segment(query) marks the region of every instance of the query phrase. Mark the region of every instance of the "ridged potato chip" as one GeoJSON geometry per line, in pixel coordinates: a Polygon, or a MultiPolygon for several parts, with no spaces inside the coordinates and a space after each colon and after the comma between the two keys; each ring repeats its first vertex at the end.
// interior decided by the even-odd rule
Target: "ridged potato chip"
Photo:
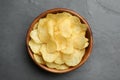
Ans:
{"type": "Polygon", "coordinates": [[[46,65],[50,68],[54,68],[60,70],[68,69],[69,67],[64,64],[58,65],[60,64],[52,63],[46,63],[46,65]]]}
{"type": "Polygon", "coordinates": [[[40,39],[39,39],[37,30],[35,29],[30,32],[30,37],[35,41],[33,42],[40,43],[41,43],[40,39]]]}
{"type": "Polygon", "coordinates": [[[53,52],[49,53],[51,52],[48,53],[46,47],[46,45],[44,43],[41,47],[40,51],[41,51],[42,56],[44,60],[44,61],[49,62],[51,62],[56,61],[54,60],[58,57],[59,53],[57,52],[53,52]]]}
{"type": "Polygon", "coordinates": [[[44,60],[43,60],[42,56],[35,54],[33,54],[35,61],[40,64],[45,64],[44,60]]]}
{"type": "Polygon", "coordinates": [[[41,44],[38,44],[36,43],[32,40],[30,40],[29,43],[29,45],[33,53],[41,55],[40,52],[41,44]]]}

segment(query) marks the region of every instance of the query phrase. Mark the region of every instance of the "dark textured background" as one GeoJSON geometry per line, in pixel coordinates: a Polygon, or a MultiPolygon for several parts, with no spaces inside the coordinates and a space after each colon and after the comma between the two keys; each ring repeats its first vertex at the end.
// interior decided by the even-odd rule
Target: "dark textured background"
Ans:
{"type": "Polygon", "coordinates": [[[120,80],[120,4],[119,6],[120,0],[0,0],[0,80],[120,80]],[[72,9],[79,13],[85,18],[86,18],[90,25],[92,29],[94,37],[94,45],[92,54],[86,63],[80,68],[72,72],[64,74],[55,74],[47,72],[39,68],[33,62],[28,55],[25,44],[25,38],[27,30],[30,24],[34,18],[42,12],[48,9],[55,8],[57,7],[62,7],[72,9]]]}

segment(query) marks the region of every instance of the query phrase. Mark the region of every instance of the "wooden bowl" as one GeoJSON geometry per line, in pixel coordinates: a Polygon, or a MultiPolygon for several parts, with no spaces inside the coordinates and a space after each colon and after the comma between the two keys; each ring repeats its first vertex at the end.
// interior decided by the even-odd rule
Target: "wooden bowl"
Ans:
{"type": "Polygon", "coordinates": [[[80,15],[74,11],[69,9],[63,8],[53,8],[55,9],[51,9],[44,12],[34,19],[34,20],[30,26],[27,33],[26,40],[27,47],[28,51],[29,54],[32,59],[37,65],[45,70],[50,71],[48,72],[59,73],[64,73],[72,71],[78,68],[84,64],[90,55],[92,50],[93,44],[93,37],[92,32],[89,25],[85,19],[80,15]],[[30,39],[30,33],[33,28],[35,23],[38,22],[39,19],[46,17],[47,14],[50,13],[55,13],[53,14],[57,13],[61,13],[62,12],[67,12],[73,15],[78,17],[82,23],[87,24],[88,30],[87,28],[86,36],[89,40],[89,45],[86,49],[85,54],[82,59],[80,63],[77,65],[73,67],[71,67],[65,70],[58,70],[49,68],[44,65],[40,64],[38,64],[35,60],[33,56],[33,53],[30,48],[28,44],[30,39]]]}

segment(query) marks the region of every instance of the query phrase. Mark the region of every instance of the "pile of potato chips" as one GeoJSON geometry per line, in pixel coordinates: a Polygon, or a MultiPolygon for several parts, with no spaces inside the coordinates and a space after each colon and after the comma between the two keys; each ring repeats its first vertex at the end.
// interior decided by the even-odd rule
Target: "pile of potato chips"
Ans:
{"type": "Polygon", "coordinates": [[[44,18],[40,19],[34,26],[33,30],[30,33],[30,38],[29,45],[33,53],[35,61],[40,64],[42,64],[50,68],[54,68],[59,70],[68,69],[70,67],[75,66],[80,63],[81,60],[84,55],[85,51],[85,48],[89,45],[88,40],[85,36],[87,28],[87,26],[86,24],[82,24],[79,18],[70,14],[66,12],[62,12],[64,13],[50,14],[49,14],[44,18]]]}

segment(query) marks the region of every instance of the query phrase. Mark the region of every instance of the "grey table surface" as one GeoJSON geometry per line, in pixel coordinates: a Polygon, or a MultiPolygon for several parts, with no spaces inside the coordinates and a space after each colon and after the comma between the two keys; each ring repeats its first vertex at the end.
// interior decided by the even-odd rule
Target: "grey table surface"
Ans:
{"type": "Polygon", "coordinates": [[[120,4],[119,6],[120,0],[0,0],[0,80],[120,80],[120,4]],[[77,12],[83,16],[88,22],[90,25],[93,33],[94,39],[94,45],[92,53],[90,57],[86,63],[80,68],[76,70],[69,73],[61,74],[56,74],[50,73],[41,69],[36,65],[33,62],[30,58],[26,49],[25,40],[26,33],[28,28],[30,24],[33,20],[36,17],[42,12],[49,9],[53,8],[57,8],[56,7],[68,8],[73,10],[77,12]]]}

